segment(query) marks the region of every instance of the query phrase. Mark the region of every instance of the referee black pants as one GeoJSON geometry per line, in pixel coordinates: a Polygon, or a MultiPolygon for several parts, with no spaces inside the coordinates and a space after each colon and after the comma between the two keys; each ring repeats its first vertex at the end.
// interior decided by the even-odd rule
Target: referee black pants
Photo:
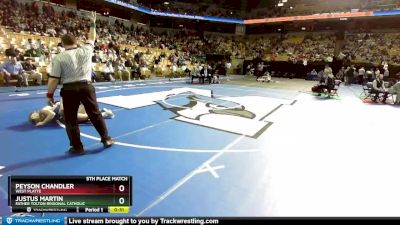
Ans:
{"type": "Polygon", "coordinates": [[[74,83],[64,84],[61,90],[61,94],[63,101],[65,123],[66,127],[66,131],[70,141],[70,145],[77,151],[83,150],[83,146],[80,137],[80,131],[77,119],[79,105],[81,102],[84,106],[90,120],[100,135],[102,143],[103,142],[110,139],[107,128],[101,113],[99,110],[97,101],[96,96],[95,89],[90,83],[86,82],[78,82],[74,83]]]}

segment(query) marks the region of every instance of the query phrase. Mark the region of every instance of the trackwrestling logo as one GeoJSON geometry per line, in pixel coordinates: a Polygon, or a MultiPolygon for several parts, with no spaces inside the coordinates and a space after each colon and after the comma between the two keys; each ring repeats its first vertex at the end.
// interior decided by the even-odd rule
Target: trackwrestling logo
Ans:
{"type": "Polygon", "coordinates": [[[6,221],[8,225],[9,224],[54,224],[59,225],[64,224],[64,222],[63,218],[46,218],[40,217],[42,218],[25,217],[21,217],[15,218],[11,217],[7,217],[6,221]]]}
{"type": "Polygon", "coordinates": [[[269,115],[284,104],[289,105],[294,101],[258,96],[214,96],[211,90],[190,88],[176,88],[168,91],[155,92],[135,95],[121,96],[123,95],[99,98],[98,102],[112,105],[127,109],[133,109],[158,104],[165,110],[169,110],[176,115],[173,119],[183,122],[191,124],[241,135],[245,135],[253,138],[257,138],[273,123],[265,120],[269,115]]]}

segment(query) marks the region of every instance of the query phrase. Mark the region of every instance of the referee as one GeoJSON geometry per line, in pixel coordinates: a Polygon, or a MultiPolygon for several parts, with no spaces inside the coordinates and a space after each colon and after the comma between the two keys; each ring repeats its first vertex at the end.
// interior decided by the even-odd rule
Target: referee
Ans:
{"type": "Polygon", "coordinates": [[[54,102],[53,96],[59,82],[63,86],[60,93],[63,101],[65,122],[67,134],[70,142],[70,148],[68,152],[72,154],[84,154],[84,149],[80,137],[80,132],[77,117],[79,105],[83,104],[89,117],[91,122],[94,126],[101,137],[101,141],[106,149],[114,143],[108,134],[108,131],[101,113],[99,110],[96,96],[95,89],[91,84],[92,57],[94,48],[94,43],[96,36],[95,26],[96,16],[96,12],[92,12],[90,28],[88,39],[88,43],[78,48],[75,37],[69,34],[64,35],[61,40],[66,50],[53,58],[51,74],[49,77],[48,86],[47,100],[49,104],[54,102]]]}

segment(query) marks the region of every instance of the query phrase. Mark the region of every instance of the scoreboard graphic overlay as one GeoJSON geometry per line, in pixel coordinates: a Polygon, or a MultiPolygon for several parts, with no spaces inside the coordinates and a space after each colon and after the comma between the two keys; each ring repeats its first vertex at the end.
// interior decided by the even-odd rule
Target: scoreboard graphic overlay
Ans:
{"type": "Polygon", "coordinates": [[[59,176],[55,177],[51,176],[9,176],[9,205],[14,213],[26,212],[39,213],[45,212],[64,213],[68,212],[79,213],[127,213],[132,205],[132,176],[59,176]]]}

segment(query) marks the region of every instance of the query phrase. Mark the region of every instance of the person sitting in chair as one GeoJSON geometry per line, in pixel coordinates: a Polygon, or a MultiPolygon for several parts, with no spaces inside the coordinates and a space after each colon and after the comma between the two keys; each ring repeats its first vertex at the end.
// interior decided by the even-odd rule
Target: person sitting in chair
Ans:
{"type": "Polygon", "coordinates": [[[111,62],[109,61],[105,64],[107,65],[104,65],[102,70],[102,74],[105,80],[108,81],[114,82],[115,80],[114,76],[113,78],[114,70],[114,69],[111,62]]]}
{"type": "Polygon", "coordinates": [[[185,76],[190,77],[191,75],[191,71],[187,66],[184,71],[185,76]]]}
{"type": "Polygon", "coordinates": [[[211,85],[211,72],[212,68],[208,64],[204,64],[204,65],[200,72],[201,78],[201,83],[204,83],[206,78],[207,80],[208,78],[208,80],[211,85]]]}
{"type": "MultiPolygon", "coordinates": [[[[53,120],[54,119],[62,119],[63,115],[63,109],[62,100],[61,102],[57,102],[53,105],[51,106],[47,106],[43,107],[40,111],[34,111],[30,113],[28,119],[30,122],[36,126],[42,126],[47,124],[53,120]]],[[[78,123],[84,123],[89,121],[89,118],[83,105],[84,104],[80,104],[77,117],[78,119],[78,123]]],[[[103,108],[101,111],[103,118],[113,118],[114,116],[113,112],[109,109],[103,108]]]]}
{"type": "Polygon", "coordinates": [[[333,74],[334,73],[326,73],[328,74],[324,74],[324,75],[320,80],[319,84],[315,85],[317,86],[312,87],[312,92],[318,93],[318,97],[319,96],[324,92],[327,91],[329,98],[331,95],[331,91],[334,89],[335,85],[335,80],[333,74]]]}
{"type": "Polygon", "coordinates": [[[396,81],[398,82],[396,83],[389,89],[389,93],[396,95],[396,98],[394,104],[400,104],[400,81],[396,81]]]}
{"type": "Polygon", "coordinates": [[[376,102],[380,94],[384,94],[382,103],[385,103],[388,95],[390,93],[386,90],[385,85],[383,79],[383,74],[379,74],[375,80],[373,81],[372,86],[372,91],[375,95],[373,101],[376,102]]]}
{"type": "Polygon", "coordinates": [[[262,74],[264,75],[256,79],[256,81],[263,82],[268,82],[268,83],[272,81],[272,79],[270,73],[267,71],[264,72],[266,73],[262,74]]]}
{"type": "Polygon", "coordinates": [[[212,75],[212,83],[216,83],[214,84],[218,83],[219,85],[220,81],[219,76],[221,76],[217,73],[216,73],[212,75]]]}

